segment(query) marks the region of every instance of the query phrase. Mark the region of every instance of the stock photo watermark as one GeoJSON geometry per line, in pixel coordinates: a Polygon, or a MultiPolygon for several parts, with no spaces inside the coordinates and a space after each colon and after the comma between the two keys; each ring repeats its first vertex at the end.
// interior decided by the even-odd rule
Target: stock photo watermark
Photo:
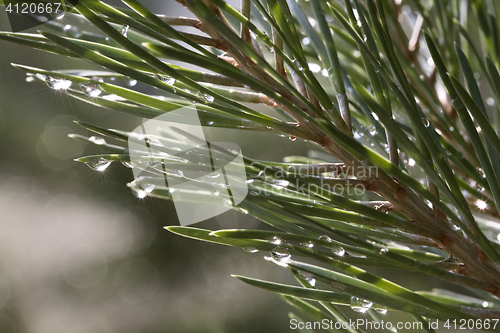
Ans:
{"type": "Polygon", "coordinates": [[[12,32],[21,32],[52,21],[53,26],[68,30],[71,26],[64,22],[64,18],[67,12],[71,11],[73,7],[78,4],[78,0],[65,1],[63,0],[55,2],[51,1],[35,0],[4,0],[5,8],[12,32]]]}
{"type": "Polygon", "coordinates": [[[134,130],[130,136],[128,142],[131,163],[135,165],[133,171],[139,193],[162,189],[168,191],[173,200],[180,224],[184,226],[193,224],[221,214],[231,209],[244,200],[248,193],[245,165],[241,151],[237,144],[226,142],[207,142],[196,108],[182,107],[145,122],[134,130]],[[146,157],[143,151],[147,151],[146,157]]]}
{"type": "MultiPolygon", "coordinates": [[[[271,181],[264,183],[250,191],[250,195],[258,196],[262,195],[267,196],[277,192],[278,191],[287,196],[293,196],[299,194],[303,195],[311,200],[311,193],[318,192],[332,192],[340,195],[355,196],[363,196],[367,190],[367,184],[361,179],[367,179],[370,177],[378,177],[378,167],[374,166],[346,166],[343,164],[319,164],[315,165],[291,165],[286,168],[278,167],[266,167],[258,175],[271,175],[271,181]],[[317,176],[327,174],[335,177],[329,177],[317,176]],[[307,176],[308,182],[303,182],[307,176]],[[287,178],[293,180],[282,180],[287,178]]],[[[251,166],[255,166],[252,162],[251,166]]]]}
{"type": "Polygon", "coordinates": [[[500,319],[450,319],[446,320],[430,319],[425,325],[420,321],[404,321],[393,322],[384,320],[376,321],[370,320],[366,318],[357,318],[359,319],[341,322],[327,319],[320,321],[300,321],[296,319],[290,319],[289,326],[291,330],[318,329],[341,330],[339,329],[350,330],[389,330],[395,332],[402,330],[420,331],[427,330],[435,330],[440,329],[458,331],[481,330],[481,329],[490,330],[494,330],[500,327],[499,323],[500,319]]]}
{"type": "MultiPolygon", "coordinates": [[[[136,192],[138,197],[144,197],[152,192],[165,191],[172,199],[181,225],[185,226],[194,224],[219,215],[238,206],[247,196],[273,196],[292,197],[314,201],[313,194],[322,196],[325,192],[348,196],[362,197],[367,190],[367,185],[362,179],[378,178],[378,167],[348,166],[339,163],[309,164],[290,164],[285,168],[278,166],[264,166],[245,158],[239,146],[231,142],[215,142],[207,140],[205,128],[196,107],[180,107],[146,121],[131,132],[128,141],[130,160],[135,180],[130,185],[136,192]],[[247,180],[247,169],[259,171],[254,173],[247,180]]],[[[217,129],[217,135],[224,134],[224,129],[217,129]]]]}

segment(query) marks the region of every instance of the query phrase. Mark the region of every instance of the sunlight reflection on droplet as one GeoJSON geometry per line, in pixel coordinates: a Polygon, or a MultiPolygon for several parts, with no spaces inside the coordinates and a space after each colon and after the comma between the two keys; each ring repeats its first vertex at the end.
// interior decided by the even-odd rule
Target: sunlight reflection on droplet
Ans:
{"type": "Polygon", "coordinates": [[[66,90],[72,85],[72,81],[63,79],[56,79],[51,77],[47,77],[45,80],[45,81],[50,88],[54,90],[66,90]]]}
{"type": "Polygon", "coordinates": [[[488,208],[488,206],[486,202],[480,199],[478,199],[475,203],[476,207],[480,209],[480,210],[484,210],[488,208]]]}
{"type": "Polygon", "coordinates": [[[312,71],[310,72],[316,73],[320,72],[322,70],[321,66],[315,63],[309,63],[308,65],[310,70],[312,71]]]}

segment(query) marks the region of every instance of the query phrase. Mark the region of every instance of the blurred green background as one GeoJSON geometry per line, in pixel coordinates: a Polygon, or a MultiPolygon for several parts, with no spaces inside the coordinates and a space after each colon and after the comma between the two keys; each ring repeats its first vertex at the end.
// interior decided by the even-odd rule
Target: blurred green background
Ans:
{"type": "MultiPolygon", "coordinates": [[[[139,119],[115,112],[96,108],[51,90],[43,84],[26,82],[25,73],[12,67],[11,62],[48,69],[99,68],[88,63],[64,58],[0,41],[0,173],[0,332],[71,333],[130,332],[290,332],[288,314],[291,309],[274,294],[251,287],[230,276],[236,274],[293,284],[290,272],[263,260],[263,253],[250,254],[240,250],[182,238],[164,230],[162,226],[178,224],[172,202],[136,198],[125,184],[134,179],[131,170],[114,163],[103,173],[97,173],[82,164],[74,162],[73,158],[98,152],[93,148],[67,137],[69,133],[90,134],[75,124],[73,120],[81,120],[107,128],[132,130],[140,123],[139,119]]],[[[274,134],[260,135],[250,138],[239,138],[244,154],[278,161],[289,155],[306,155],[312,147],[299,140],[293,142],[274,134]]],[[[234,210],[195,226],[209,229],[260,226],[259,222],[234,210]]],[[[441,286],[439,282],[424,281],[418,274],[403,276],[389,270],[377,272],[418,290],[441,286]]],[[[174,1],[143,1],[153,11],[167,15],[190,15],[174,1]]],[[[10,30],[5,11],[0,8],[0,30],[10,30]]],[[[405,317],[392,316],[394,321],[405,317]]]]}

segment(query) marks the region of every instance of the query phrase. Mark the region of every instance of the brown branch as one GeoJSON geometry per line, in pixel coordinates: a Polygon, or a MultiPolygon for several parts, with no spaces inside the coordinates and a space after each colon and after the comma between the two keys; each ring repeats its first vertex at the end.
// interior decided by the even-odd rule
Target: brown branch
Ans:
{"type": "MultiPolygon", "coordinates": [[[[241,0],[241,9],[242,13],[245,18],[250,19],[251,4],[250,0],[241,0]]],[[[248,43],[252,43],[252,41],[249,29],[243,24],[241,24],[241,28],[240,33],[241,37],[244,41],[248,43]]]]}
{"type": "MultiPolygon", "coordinates": [[[[497,270],[490,260],[468,239],[464,238],[462,234],[451,229],[450,223],[444,223],[436,218],[432,209],[417,195],[410,189],[398,183],[383,171],[379,169],[377,177],[371,175],[367,170],[368,179],[372,185],[368,190],[374,191],[393,205],[396,210],[400,211],[409,219],[415,221],[415,223],[427,229],[431,230],[434,234],[431,238],[444,250],[455,257],[463,261],[465,266],[464,274],[500,286],[500,276],[497,270]]],[[[344,148],[337,145],[330,139],[326,140],[324,139],[319,142],[325,149],[348,165],[358,168],[368,167],[351,156],[344,148]]]]}
{"type": "Polygon", "coordinates": [[[163,15],[156,15],[156,16],[169,25],[174,26],[184,26],[193,27],[198,29],[201,31],[203,31],[201,22],[197,19],[185,17],[170,17],[163,15]]]}
{"type": "Polygon", "coordinates": [[[396,212],[394,211],[396,211],[393,205],[388,201],[359,201],[359,203],[382,212],[386,213],[390,211],[396,212]]]}
{"type": "MultiPolygon", "coordinates": [[[[287,76],[284,64],[284,60],[279,56],[277,52],[274,53],[275,66],[276,72],[277,72],[284,77],[287,78],[287,76]]],[[[283,51],[283,39],[279,35],[275,29],[273,29],[273,42],[279,50],[283,51]]]]}

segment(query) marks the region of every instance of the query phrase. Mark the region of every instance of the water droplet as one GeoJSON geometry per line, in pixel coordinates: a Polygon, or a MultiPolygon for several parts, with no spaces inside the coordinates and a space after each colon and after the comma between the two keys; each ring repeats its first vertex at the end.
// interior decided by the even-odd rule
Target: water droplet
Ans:
{"type": "Polygon", "coordinates": [[[88,160],[88,161],[84,163],[93,170],[100,172],[102,172],[106,170],[109,166],[111,163],[111,161],[109,161],[101,157],[102,158],[97,158],[92,160],[88,160]]]}
{"type": "Polygon", "coordinates": [[[51,12],[50,13],[51,17],[52,17],[56,20],[62,20],[66,14],[66,12],[62,10],[56,10],[51,12]]]}
{"type": "Polygon", "coordinates": [[[36,79],[32,76],[27,76],[25,80],[27,82],[32,82],[36,79]]]}
{"type": "Polygon", "coordinates": [[[486,308],[489,306],[489,302],[485,301],[482,303],[482,305],[485,309],[486,308]]]}
{"type": "Polygon", "coordinates": [[[271,242],[276,245],[280,245],[282,244],[282,240],[279,238],[275,236],[275,237],[272,238],[271,242]]]}
{"type": "Polygon", "coordinates": [[[140,183],[139,182],[138,187],[147,194],[151,193],[154,190],[155,186],[154,184],[146,183],[140,183]]]}
{"type": "Polygon", "coordinates": [[[320,235],[322,236],[319,236],[318,240],[323,241],[327,241],[325,242],[331,243],[332,241],[332,240],[329,236],[325,235],[320,235]]]}
{"type": "Polygon", "coordinates": [[[100,98],[110,101],[122,101],[125,100],[121,97],[117,95],[113,94],[108,94],[110,95],[103,96],[100,98]]]}
{"type": "Polygon", "coordinates": [[[81,36],[81,31],[76,27],[68,24],[63,27],[63,29],[64,33],[73,38],[77,38],[81,36]]]}
{"type": "Polygon", "coordinates": [[[306,46],[309,45],[311,41],[310,38],[306,37],[302,39],[302,43],[306,46]]]}
{"type": "Polygon", "coordinates": [[[150,145],[160,147],[164,147],[163,143],[156,137],[152,136],[150,136],[145,139],[146,143],[150,145]]]}
{"type": "Polygon", "coordinates": [[[148,194],[144,191],[142,190],[138,190],[137,189],[136,194],[139,199],[145,198],[147,195],[148,194]]]}
{"type": "Polygon", "coordinates": [[[489,97],[486,99],[486,104],[490,106],[494,105],[495,104],[495,100],[493,98],[489,97]]]}
{"type": "Polygon", "coordinates": [[[123,160],[121,161],[122,165],[123,165],[128,168],[133,168],[133,166],[131,162],[129,161],[123,160]]]}
{"type": "Polygon", "coordinates": [[[380,254],[385,254],[389,252],[390,251],[386,248],[381,248],[379,251],[380,254]]]}
{"type": "Polygon", "coordinates": [[[308,242],[304,242],[300,244],[301,246],[306,247],[310,249],[312,249],[314,247],[314,243],[311,241],[306,241],[308,242]]]}
{"type": "Polygon", "coordinates": [[[50,77],[46,77],[45,81],[46,83],[51,89],[56,90],[67,90],[72,85],[72,81],[63,79],[58,79],[50,77]]]}
{"type": "Polygon", "coordinates": [[[425,127],[429,127],[430,126],[430,122],[428,118],[424,117],[421,118],[423,123],[425,127]]]}
{"type": "Polygon", "coordinates": [[[312,274],[305,272],[299,271],[298,276],[303,279],[307,282],[312,286],[315,286],[316,282],[317,281],[313,278],[312,274]]]}
{"type": "Polygon", "coordinates": [[[273,262],[273,263],[278,265],[279,266],[284,267],[288,267],[288,264],[285,262],[281,262],[277,260],[276,260],[272,257],[264,256],[264,259],[267,261],[273,262]]]}
{"type": "Polygon", "coordinates": [[[215,197],[219,197],[221,193],[222,189],[217,187],[214,184],[214,188],[211,192],[211,194],[215,196],[215,197]]]}
{"type": "Polygon", "coordinates": [[[272,254],[273,259],[279,262],[286,261],[290,259],[291,258],[291,254],[290,253],[287,249],[281,248],[279,249],[275,249],[271,252],[272,254]]]}
{"type": "Polygon", "coordinates": [[[92,135],[89,139],[89,141],[97,145],[101,145],[106,144],[106,143],[105,139],[93,136],[92,135]]]}
{"type": "Polygon", "coordinates": [[[214,97],[210,95],[200,92],[198,92],[196,96],[202,100],[208,103],[213,103],[214,101],[214,97]]]}
{"type": "Polygon", "coordinates": [[[249,213],[248,210],[241,208],[239,208],[239,211],[244,214],[247,215],[249,213]]]}
{"type": "Polygon", "coordinates": [[[461,229],[460,226],[454,224],[452,227],[453,230],[458,231],[461,229]]]}
{"type": "Polygon", "coordinates": [[[315,63],[309,63],[308,66],[309,66],[309,70],[314,73],[318,73],[321,72],[322,69],[321,66],[315,63]]]}
{"type": "Polygon", "coordinates": [[[136,85],[138,81],[134,79],[130,78],[127,82],[128,86],[132,87],[136,85]]]}
{"type": "Polygon", "coordinates": [[[293,135],[289,135],[289,140],[294,141],[296,141],[297,137],[293,135]]]}
{"type": "Polygon", "coordinates": [[[276,184],[272,184],[271,186],[279,190],[286,188],[289,184],[289,181],[285,180],[280,180],[276,181],[276,184]]]}
{"type": "Polygon", "coordinates": [[[247,247],[249,248],[243,248],[246,252],[253,253],[257,253],[258,251],[258,249],[251,247],[247,247]]]}
{"type": "Polygon", "coordinates": [[[358,297],[352,296],[351,298],[351,302],[350,306],[353,311],[360,313],[365,313],[372,307],[373,303],[369,301],[360,299],[358,297]]]}
{"type": "Polygon", "coordinates": [[[91,83],[87,83],[85,84],[81,84],[81,87],[82,91],[86,93],[88,97],[94,98],[98,97],[102,92],[102,91],[99,86],[91,83]]]}
{"type": "Polygon", "coordinates": [[[370,135],[375,136],[377,134],[377,130],[376,130],[375,126],[372,125],[368,127],[367,130],[369,131],[370,135]]]}
{"type": "Polygon", "coordinates": [[[411,167],[416,165],[416,161],[412,158],[409,158],[408,161],[408,166],[412,166],[411,167]]]}
{"type": "Polygon", "coordinates": [[[480,174],[482,178],[486,178],[486,176],[482,168],[479,168],[478,171],[480,174]]]}
{"type": "Polygon", "coordinates": [[[357,253],[350,252],[347,254],[353,257],[365,259],[363,258],[367,258],[366,255],[361,254],[357,253]]]}
{"type": "Polygon", "coordinates": [[[475,204],[478,209],[483,210],[484,210],[488,208],[488,204],[484,201],[480,199],[476,200],[475,204]]]}
{"type": "Polygon", "coordinates": [[[160,75],[161,74],[155,74],[155,78],[161,81],[167,83],[165,84],[173,85],[175,83],[175,79],[173,77],[160,75]]]}
{"type": "Polygon", "coordinates": [[[336,246],[332,248],[332,252],[336,255],[340,257],[343,257],[345,254],[345,249],[343,247],[339,246],[336,246]]]}
{"type": "Polygon", "coordinates": [[[386,309],[375,309],[375,311],[383,315],[384,315],[386,314],[388,310],[386,309]]]}
{"type": "Polygon", "coordinates": [[[125,37],[127,37],[128,33],[129,25],[123,25],[120,30],[119,30],[121,34],[125,37]]]}

